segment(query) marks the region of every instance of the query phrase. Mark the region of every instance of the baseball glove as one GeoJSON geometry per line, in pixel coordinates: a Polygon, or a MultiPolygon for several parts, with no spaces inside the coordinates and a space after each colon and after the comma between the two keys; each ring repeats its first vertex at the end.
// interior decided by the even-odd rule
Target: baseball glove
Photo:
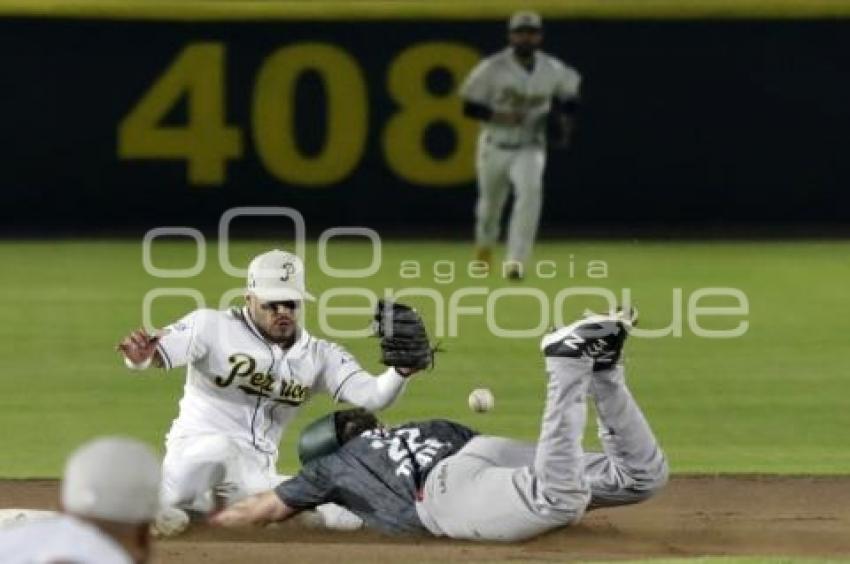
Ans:
{"type": "Polygon", "coordinates": [[[430,343],[425,325],[417,311],[409,306],[403,304],[381,299],[378,303],[374,319],[375,334],[381,339],[381,362],[388,366],[418,370],[433,367],[435,349],[430,343]]]}

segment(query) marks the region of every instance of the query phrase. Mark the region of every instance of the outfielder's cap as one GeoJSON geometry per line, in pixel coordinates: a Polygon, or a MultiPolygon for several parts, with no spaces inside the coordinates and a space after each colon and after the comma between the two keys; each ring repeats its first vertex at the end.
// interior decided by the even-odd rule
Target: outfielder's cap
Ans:
{"type": "Polygon", "coordinates": [[[534,29],[542,29],[542,17],[537,12],[524,10],[513,13],[509,20],[508,27],[510,31],[514,31],[525,28],[534,29]]]}
{"type": "Polygon", "coordinates": [[[119,437],[102,437],[86,443],[73,452],[66,462],[61,488],[61,502],[65,511],[81,516],[128,524],[143,524],[153,520],[158,510],[158,500],[161,476],[159,459],[148,446],[134,439],[119,437]]]}
{"type": "Polygon", "coordinates": [[[267,302],[295,300],[304,300],[315,301],[314,297],[306,291],[304,265],[300,258],[293,254],[276,249],[257,256],[251,262],[248,271],[247,290],[261,300],[267,302]]]}

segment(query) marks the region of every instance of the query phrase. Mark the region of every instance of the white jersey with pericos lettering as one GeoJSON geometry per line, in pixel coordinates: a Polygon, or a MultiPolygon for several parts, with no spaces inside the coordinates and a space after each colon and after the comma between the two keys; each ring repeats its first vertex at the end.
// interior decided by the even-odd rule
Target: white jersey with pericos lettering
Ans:
{"type": "Polygon", "coordinates": [[[132,560],[127,552],[115,541],[93,526],[69,515],[59,515],[53,517],[11,526],[0,530],[0,562],[7,564],[46,564],[69,563],[104,564],[131,564],[132,560]]]}
{"type": "Polygon", "coordinates": [[[485,105],[497,112],[521,112],[525,114],[523,122],[517,125],[501,125],[486,121],[482,121],[482,134],[493,143],[515,145],[544,144],[546,115],[550,109],[552,97],[565,102],[579,98],[581,76],[577,71],[549,54],[537,50],[533,69],[529,72],[518,61],[509,47],[483,60],[474,68],[461,87],[460,95],[465,100],[485,105]]]}
{"type": "MultiPolygon", "coordinates": [[[[275,454],[283,431],[305,401],[316,392],[329,393],[335,401],[350,400],[357,388],[373,384],[374,379],[364,371],[356,360],[339,345],[312,337],[302,327],[293,346],[288,350],[263,338],[244,307],[225,311],[199,309],[164,329],[157,349],[167,369],[187,364],[187,376],[178,416],[173,423],[167,439],[212,433],[248,442],[260,451],[275,454]]],[[[390,382],[396,394],[403,388],[403,379],[395,373],[390,382]]]]}

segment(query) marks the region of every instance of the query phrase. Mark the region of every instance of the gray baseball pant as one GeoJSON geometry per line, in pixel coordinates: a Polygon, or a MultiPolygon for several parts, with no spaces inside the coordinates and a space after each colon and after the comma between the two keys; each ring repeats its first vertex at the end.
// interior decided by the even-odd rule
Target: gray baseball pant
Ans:
{"type": "Polygon", "coordinates": [[[537,445],[500,437],[478,436],[456,454],[438,463],[426,481],[417,510],[424,526],[435,535],[466,539],[516,541],[532,537],[554,528],[577,523],[587,509],[635,503],[647,499],[666,483],[668,472],[666,460],[646,420],[625,384],[623,366],[593,373],[591,359],[546,358],[548,385],[540,435],[537,445]],[[604,453],[584,453],[581,444],[586,421],[586,394],[593,394],[598,414],[599,432],[604,453]]]}

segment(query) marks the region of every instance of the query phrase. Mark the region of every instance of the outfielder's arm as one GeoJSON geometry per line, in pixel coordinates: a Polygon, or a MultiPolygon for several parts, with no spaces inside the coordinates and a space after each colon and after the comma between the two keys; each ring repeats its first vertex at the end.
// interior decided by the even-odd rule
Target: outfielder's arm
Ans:
{"type": "Polygon", "coordinates": [[[473,119],[504,125],[517,125],[523,122],[524,116],[521,112],[503,112],[495,111],[489,103],[493,96],[492,81],[488,78],[492,68],[486,59],[478,64],[470,73],[460,88],[459,94],[464,102],[464,115],[473,119]]]}
{"type": "Polygon", "coordinates": [[[578,98],[569,98],[565,100],[556,98],[552,100],[551,109],[548,118],[547,136],[555,148],[564,148],[568,146],[573,134],[575,127],[575,118],[579,104],[578,98]]]}
{"type": "Polygon", "coordinates": [[[575,127],[575,119],[579,104],[582,79],[580,74],[574,69],[557,62],[557,67],[560,71],[553,98],[548,122],[547,135],[555,147],[567,148],[575,127]]]}
{"type": "Polygon", "coordinates": [[[473,119],[505,125],[516,125],[522,122],[523,118],[523,114],[516,112],[496,112],[488,105],[470,100],[464,100],[464,104],[463,109],[464,115],[473,119]]]}

